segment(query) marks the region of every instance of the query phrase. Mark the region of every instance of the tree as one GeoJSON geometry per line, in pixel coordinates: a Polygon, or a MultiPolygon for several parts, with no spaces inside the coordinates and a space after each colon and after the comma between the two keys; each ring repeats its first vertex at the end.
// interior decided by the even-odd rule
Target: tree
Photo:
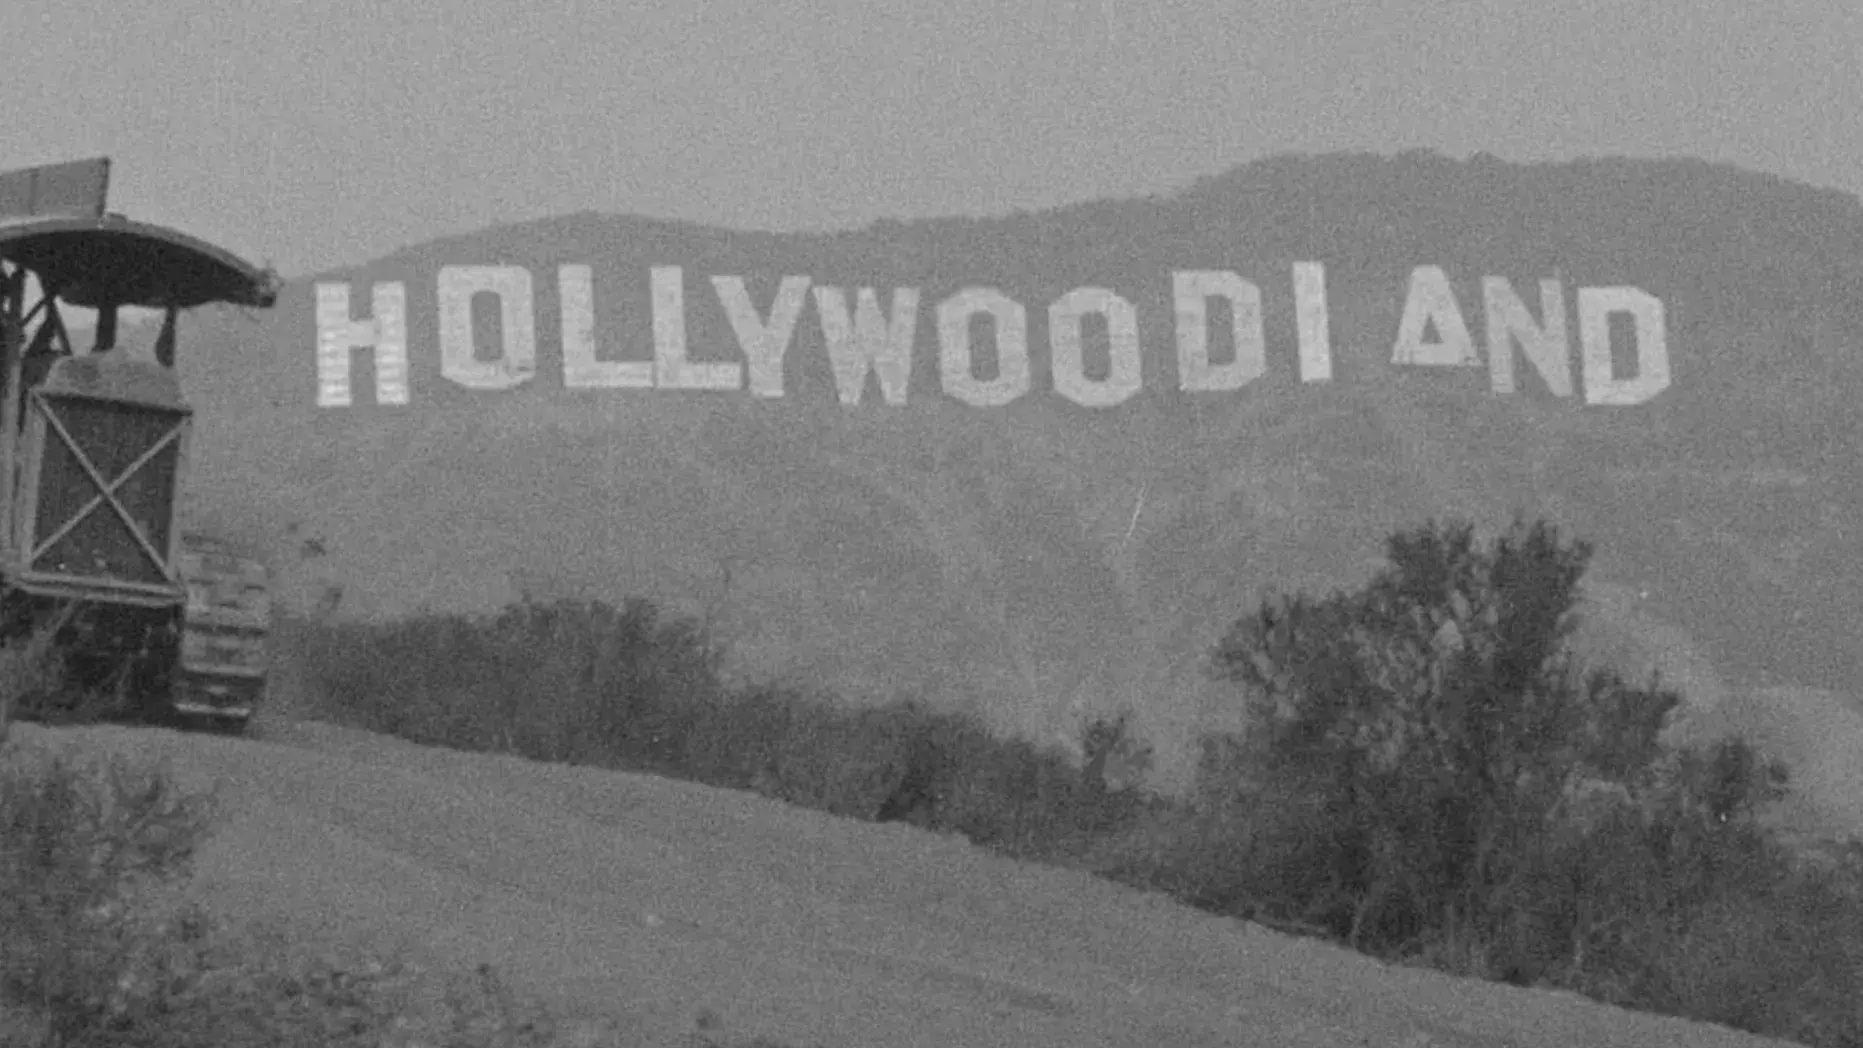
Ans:
{"type": "MultiPolygon", "coordinates": [[[[1358,593],[1271,598],[1233,625],[1212,656],[1214,675],[1244,685],[1252,699],[1250,753],[1284,790],[1292,783],[1322,824],[1305,815],[1286,832],[1306,834],[1312,853],[1290,895],[1302,910],[1290,918],[1317,922],[1358,947],[1400,953],[1448,926],[1485,928],[1500,919],[1504,892],[1574,783],[1586,778],[1618,783],[1639,797],[1655,787],[1660,725],[1682,697],[1656,680],[1634,689],[1606,669],[1581,674],[1566,646],[1591,545],[1562,542],[1555,528],[1541,521],[1528,527],[1519,517],[1485,549],[1476,544],[1472,525],[1431,523],[1387,541],[1389,565],[1358,593]]],[[[1751,801],[1749,766],[1732,759],[1713,777],[1712,811],[1723,816],[1751,801]]]]}

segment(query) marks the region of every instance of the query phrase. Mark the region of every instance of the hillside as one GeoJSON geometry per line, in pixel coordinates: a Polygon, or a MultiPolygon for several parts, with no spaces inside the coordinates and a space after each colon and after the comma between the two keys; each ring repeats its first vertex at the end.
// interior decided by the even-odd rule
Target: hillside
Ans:
{"type": "Polygon", "coordinates": [[[1568,993],[1534,991],[1382,963],[1335,946],[1204,913],[1079,872],[1008,860],[962,841],[898,825],[876,826],[688,782],[425,747],[328,724],[279,724],[276,741],[238,741],[130,728],[21,729],[21,751],[164,761],[187,791],[220,786],[223,818],[179,888],[226,918],[269,922],[293,933],[292,946],[339,959],[407,950],[424,969],[467,971],[486,962],[557,1009],[616,1021],[630,1045],[698,1044],[691,1019],[705,1009],[759,1045],[1267,1048],[1545,1046],[1749,1048],[1787,1043],[1704,1023],[1607,1007],[1568,993]]]}
{"type": "MultiPolygon", "coordinates": [[[[299,606],[333,583],[356,613],[494,606],[520,592],[655,596],[696,611],[711,604],[747,671],[840,688],[851,700],[916,691],[982,709],[1000,724],[1043,734],[1064,730],[1073,710],[1133,706],[1169,761],[1196,727],[1227,717],[1224,697],[1200,681],[1197,656],[1268,587],[1323,589],[1362,581],[1390,532],[1433,514],[1501,525],[1513,510],[1554,519],[1597,545],[1590,649],[1677,670],[1698,702],[1761,684],[1852,690],[1863,675],[1853,624],[1863,612],[1853,515],[1863,493],[1850,457],[1863,443],[1863,208],[1855,198],[1693,160],[1525,165],[1414,154],[1274,158],[1163,195],[990,219],[935,219],[818,236],[740,232],[620,215],[576,214],[429,242],[345,270],[293,279],[269,315],[206,314],[184,335],[183,382],[198,409],[195,504],[199,518],[267,547],[299,606]],[[588,266],[598,361],[655,359],[652,266],[682,266],[684,334],[693,363],[746,360],[713,277],[740,276],[761,322],[787,277],[805,277],[786,354],[764,389],[567,388],[558,266],[588,266]],[[442,376],[438,286],[442,266],[509,266],[532,280],[535,374],[513,389],[470,389],[442,376]],[[1262,374],[1237,390],[1182,391],[1172,271],[1230,270],[1260,287],[1262,374]],[[316,285],[344,285],[358,320],[377,282],[405,285],[409,405],[376,404],[370,352],[351,353],[354,406],[318,408],[316,285]],[[942,391],[938,304],[966,287],[993,287],[1026,311],[1027,392],[1003,406],[976,407],[942,391]],[[1058,391],[1048,306],[1076,287],[1110,288],[1134,307],[1139,389],[1112,407],[1083,407],[1058,391]],[[858,404],[841,404],[817,289],[875,287],[882,310],[899,287],[918,289],[905,403],[884,403],[881,382],[865,377],[858,404]],[[1538,319],[1541,280],[1558,280],[1572,390],[1559,397],[1521,350],[1510,355],[1515,391],[1496,393],[1482,278],[1499,276],[1538,319]],[[1596,328],[1609,374],[1585,374],[1580,288],[1633,287],[1661,302],[1669,386],[1642,404],[1587,403],[1587,392],[1639,375],[1647,337],[1615,321],[1596,328]],[[1392,363],[1415,270],[1440,266],[1469,339],[1470,367],[1392,363]],[[1294,265],[1323,263],[1332,382],[1303,382],[1294,265]]],[[[519,338],[524,318],[481,294],[463,317],[483,362],[519,338]]],[[[1117,371],[1106,322],[1082,322],[1081,389],[1106,394],[1117,371]]],[[[974,379],[998,375],[990,320],[970,319],[974,379]]],[[[1235,360],[1227,305],[1209,305],[1211,365],[1235,360]]],[[[1419,342],[1453,339],[1435,322],[1419,342]]]]}

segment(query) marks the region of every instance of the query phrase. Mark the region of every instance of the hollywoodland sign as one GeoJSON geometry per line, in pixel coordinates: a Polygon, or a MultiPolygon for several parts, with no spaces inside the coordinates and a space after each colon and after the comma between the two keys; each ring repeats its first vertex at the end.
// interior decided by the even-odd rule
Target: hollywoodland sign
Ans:
{"type": "MultiPolygon", "coordinates": [[[[806,306],[811,305],[841,404],[859,404],[872,374],[887,405],[905,404],[921,317],[919,288],[895,287],[884,311],[873,287],[848,288],[813,285],[809,276],[785,275],[767,308],[754,303],[742,276],[711,276],[716,305],[733,330],[740,361],[695,361],[688,357],[686,277],[680,266],[649,266],[652,360],[601,360],[590,266],[570,264],[556,270],[563,384],[566,388],[743,391],[761,399],[785,396],[785,359],[806,306]]],[[[440,376],[462,388],[492,391],[513,389],[535,380],[537,347],[532,272],[523,266],[441,267],[435,289],[440,376]],[[475,345],[472,304],[482,294],[497,299],[502,346],[475,345]]],[[[1168,275],[1175,315],[1176,385],[1192,394],[1234,392],[1267,372],[1261,290],[1257,285],[1228,270],[1174,270],[1168,275]],[[1232,359],[1212,362],[1209,303],[1219,297],[1230,308],[1232,359]]],[[[975,407],[1002,407],[1031,392],[1027,307],[993,288],[965,287],[931,307],[942,393],[975,407]],[[980,316],[993,321],[995,374],[983,377],[972,343],[972,321],[980,316]]],[[[1052,391],[1086,408],[1116,407],[1142,389],[1139,319],[1134,303],[1103,287],[1076,287],[1046,305],[1052,391]],[[1089,315],[1103,327],[1107,365],[1090,378],[1081,333],[1089,315]]],[[[1595,406],[1647,403],[1670,385],[1663,302],[1633,286],[1577,288],[1578,352],[1584,401],[1595,406]],[[1634,369],[1614,367],[1610,323],[1619,314],[1634,323],[1634,369]]],[[[410,398],[406,283],[374,282],[359,317],[347,282],[316,283],[318,406],[352,406],[351,361],[354,350],[373,351],[376,404],[406,405],[410,398]]],[[[1556,397],[1573,396],[1572,354],[1564,288],[1558,279],[1539,280],[1538,319],[1505,278],[1486,276],[1480,283],[1486,365],[1493,393],[1515,393],[1517,353],[1556,397]]],[[[1389,358],[1398,367],[1483,367],[1447,274],[1440,266],[1413,269],[1389,358]]],[[[1291,271],[1299,376],[1306,384],[1332,381],[1333,357],[1324,265],[1296,262],[1291,271]]]]}

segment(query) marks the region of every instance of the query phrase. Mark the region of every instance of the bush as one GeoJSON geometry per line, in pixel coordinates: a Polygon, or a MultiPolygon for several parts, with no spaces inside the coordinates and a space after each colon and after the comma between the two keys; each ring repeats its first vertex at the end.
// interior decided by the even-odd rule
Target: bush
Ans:
{"type": "MultiPolygon", "coordinates": [[[[1609,671],[1582,672],[1565,647],[1590,546],[1561,543],[1555,528],[1518,520],[1486,550],[1475,546],[1471,525],[1429,525],[1389,540],[1390,565],[1358,593],[1267,600],[1256,614],[1237,621],[1215,651],[1214,671],[1250,690],[1254,728],[1241,747],[1280,788],[1276,809],[1254,820],[1251,871],[1235,886],[1282,911],[1278,916],[1323,927],[1350,944],[1381,955],[1403,957],[1470,935],[1490,943],[1513,942],[1498,972],[1521,981],[1532,977],[1528,954],[1570,961],[1571,914],[1551,899],[1522,900],[1522,883],[1537,876],[1532,861],[1552,861],[1546,842],[1576,785],[1587,780],[1613,784],[1652,815],[1648,852],[1668,877],[1728,845],[1710,830],[1754,808],[1766,778],[1738,745],[1706,759],[1688,757],[1680,775],[1662,776],[1658,732],[1681,696],[1659,684],[1631,688],[1609,671]]],[[[1206,783],[1203,792],[1219,796],[1249,787],[1206,783]]]]}
{"type": "MultiPolygon", "coordinates": [[[[118,712],[113,696],[80,688],[68,677],[66,659],[58,654],[53,643],[54,629],[43,626],[23,640],[0,647],[0,681],[4,681],[4,697],[0,699],[0,725],[17,720],[54,724],[94,723],[118,712]]],[[[0,726],[0,743],[5,741],[5,729],[0,726]]]]}
{"type": "Polygon", "coordinates": [[[511,752],[535,759],[609,763],[666,772],[684,765],[683,743],[697,723],[715,716],[723,692],[718,673],[721,654],[693,620],[662,616],[650,601],[630,599],[620,609],[597,601],[520,602],[494,617],[432,615],[382,624],[291,623],[316,715],[419,742],[482,752],[511,752]]]}
{"type": "Polygon", "coordinates": [[[50,1018],[53,1031],[64,1037],[78,1030],[108,1029],[133,1021],[138,1006],[133,976],[151,935],[171,933],[185,941],[199,934],[200,915],[170,914],[164,926],[137,905],[144,892],[180,876],[209,828],[213,797],[178,793],[161,769],[132,769],[117,762],[78,763],[59,753],[33,760],[15,750],[0,771],[0,996],[12,1004],[33,1007],[50,1018]]]}

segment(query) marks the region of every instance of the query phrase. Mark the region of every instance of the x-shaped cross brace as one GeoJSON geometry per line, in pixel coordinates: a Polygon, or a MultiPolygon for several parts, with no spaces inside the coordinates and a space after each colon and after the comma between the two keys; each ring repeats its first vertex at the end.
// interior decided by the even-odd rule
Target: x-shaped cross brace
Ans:
{"type": "Polygon", "coordinates": [[[70,451],[99,492],[93,497],[55,532],[41,541],[28,558],[29,564],[63,538],[102,503],[106,502],[123,522],[143,551],[171,583],[176,581],[173,572],[115,494],[116,490],[167,446],[179,439],[181,426],[177,423],[112,481],[106,481],[53,410],[51,402],[36,389],[32,394],[33,400],[61,441],[70,451]]]}

